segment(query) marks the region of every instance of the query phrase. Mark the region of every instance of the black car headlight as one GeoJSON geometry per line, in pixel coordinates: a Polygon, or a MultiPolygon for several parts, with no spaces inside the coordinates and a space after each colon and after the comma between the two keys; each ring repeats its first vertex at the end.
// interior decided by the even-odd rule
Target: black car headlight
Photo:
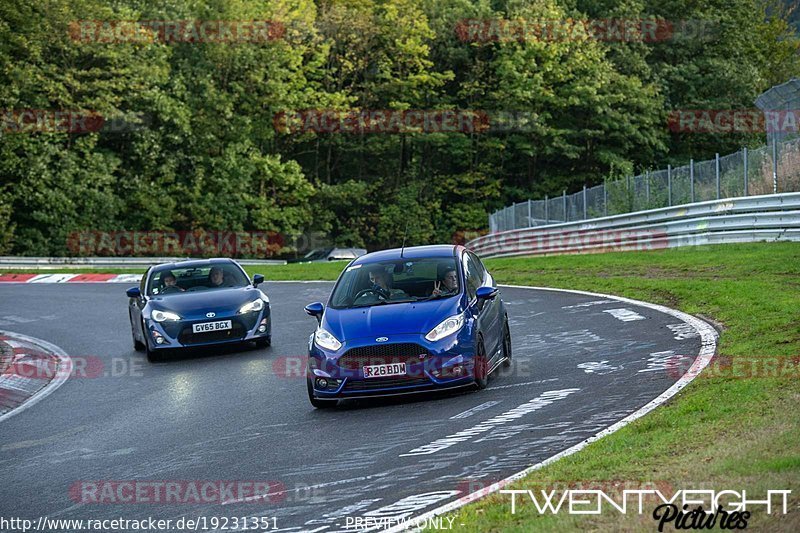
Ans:
{"type": "Polygon", "coordinates": [[[181,320],[181,317],[175,313],[167,311],[155,310],[151,313],[151,317],[155,322],[174,321],[181,320]]]}
{"type": "Polygon", "coordinates": [[[244,314],[254,312],[258,312],[264,309],[265,304],[263,300],[259,298],[259,299],[249,302],[240,307],[237,314],[244,314]]]}

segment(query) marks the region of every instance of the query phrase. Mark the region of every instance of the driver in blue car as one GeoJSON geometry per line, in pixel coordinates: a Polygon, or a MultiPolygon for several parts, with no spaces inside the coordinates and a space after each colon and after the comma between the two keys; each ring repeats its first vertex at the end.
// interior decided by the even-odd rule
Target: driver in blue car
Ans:
{"type": "Polygon", "coordinates": [[[384,299],[401,299],[408,298],[408,294],[404,291],[400,289],[395,289],[391,287],[392,281],[389,273],[382,268],[380,268],[369,272],[369,278],[377,294],[384,299]]]}

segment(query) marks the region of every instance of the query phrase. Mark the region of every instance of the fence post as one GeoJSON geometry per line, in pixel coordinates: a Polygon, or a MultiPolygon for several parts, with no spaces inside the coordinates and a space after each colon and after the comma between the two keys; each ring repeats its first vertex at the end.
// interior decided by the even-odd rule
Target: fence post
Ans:
{"type": "Polygon", "coordinates": [[[562,195],[563,200],[563,204],[564,222],[568,222],[567,205],[566,189],[564,189],[562,195]]]}
{"type": "Polygon", "coordinates": [[[720,160],[719,153],[715,153],[715,165],[716,183],[717,199],[719,200],[721,197],[721,193],[720,170],[720,160]]]}
{"type": "Polygon", "coordinates": [[[604,181],[603,186],[603,196],[604,212],[604,216],[608,216],[608,211],[607,190],[607,183],[608,182],[604,181]]]}
{"type": "Polygon", "coordinates": [[[773,155],[773,193],[777,195],[778,189],[777,166],[778,166],[777,159],[777,137],[773,135],[773,151],[772,149],[773,155]]]}
{"type": "Polygon", "coordinates": [[[694,179],[694,164],[693,159],[690,159],[690,197],[691,203],[695,202],[694,179]]]}
{"type": "Polygon", "coordinates": [[[671,207],[672,205],[672,184],[671,165],[668,164],[667,170],[668,186],[668,206],[671,207]]]}
{"type": "Polygon", "coordinates": [[[649,209],[650,203],[650,188],[649,169],[645,171],[645,184],[646,202],[645,209],[649,209]]]}
{"type": "Polygon", "coordinates": [[[531,206],[531,202],[530,198],[527,202],[528,212],[528,227],[532,227],[532,219],[531,206]]]}
{"type": "Polygon", "coordinates": [[[583,187],[583,219],[586,220],[587,218],[587,188],[585,184],[583,187]]]}
{"type": "Polygon", "coordinates": [[[748,196],[748,151],[746,147],[744,147],[743,152],[744,179],[744,196],[748,196]]]}
{"type": "Polygon", "coordinates": [[[545,217],[546,225],[549,224],[549,199],[548,195],[545,195],[545,217]]]}
{"type": "Polygon", "coordinates": [[[626,176],[626,194],[627,212],[633,211],[635,207],[634,204],[634,197],[631,192],[631,176],[626,176]]]}

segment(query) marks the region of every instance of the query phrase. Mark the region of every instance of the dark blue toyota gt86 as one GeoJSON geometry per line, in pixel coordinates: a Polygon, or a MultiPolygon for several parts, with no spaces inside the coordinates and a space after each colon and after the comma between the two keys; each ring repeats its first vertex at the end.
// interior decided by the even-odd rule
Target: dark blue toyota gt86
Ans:
{"type": "Polygon", "coordinates": [[[179,348],[251,341],[264,348],[271,344],[271,325],[269,299],[257,286],[264,281],[263,275],[255,275],[251,283],[241,265],[230,259],[207,259],[161,264],[150,267],[142,278],[140,286],[128,289],[129,304],[128,309],[134,347],[147,353],[148,360],[152,361],[165,351],[179,348]]]}
{"type": "Polygon", "coordinates": [[[351,262],[340,275],[326,307],[318,302],[306,306],[306,312],[319,320],[318,328],[309,340],[307,386],[310,402],[317,408],[331,407],[340,399],[403,394],[461,387],[486,388],[488,375],[501,365],[511,364],[511,342],[506,311],[493,279],[476,255],[460,246],[438,245],[388,250],[367,254],[351,262]]]}

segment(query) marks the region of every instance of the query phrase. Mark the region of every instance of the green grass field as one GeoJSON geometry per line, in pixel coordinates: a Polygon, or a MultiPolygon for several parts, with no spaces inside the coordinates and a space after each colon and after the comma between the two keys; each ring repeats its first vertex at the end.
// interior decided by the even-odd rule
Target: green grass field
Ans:
{"type": "MultiPolygon", "coordinates": [[[[676,490],[698,488],[744,490],[763,497],[767,489],[792,489],[789,515],[755,513],[748,524],[764,530],[800,531],[800,360],[800,245],[790,243],[709,246],[637,253],[488,260],[487,265],[500,283],[545,286],[602,292],[664,304],[716,322],[723,329],[717,353],[731,363],[730,372],[717,372],[716,377],[700,376],[666,405],[583,450],[534,473],[506,488],[525,489],[562,488],[571,484],[616,481],[623,483],[667,484],[676,490]],[[744,363],[753,359],[787,362],[781,377],[749,377],[744,363]]],[[[470,531],[535,531],[596,530],[656,531],[656,522],[650,515],[623,515],[613,512],[581,517],[562,512],[556,515],[539,515],[532,504],[520,506],[512,517],[509,496],[496,494],[455,512],[455,523],[470,531]]],[[[755,367],[774,376],[769,367],[755,367]]]]}
{"type": "MultiPolygon", "coordinates": [[[[787,362],[783,375],[747,377],[747,372],[736,372],[734,377],[704,372],[672,401],[623,429],[515,483],[510,488],[562,487],[566,484],[606,482],[669,484],[674,490],[702,488],[746,490],[752,494],[763,495],[767,489],[792,489],[789,515],[755,513],[748,524],[769,531],[800,531],[800,332],[800,243],[761,243],[743,245],[707,246],[637,253],[502,259],[487,260],[487,264],[500,284],[535,285],[609,293],[662,304],[711,320],[722,330],[718,353],[733,368],[752,360],[772,362],[772,367],[755,367],[764,374],[777,363],[787,362]]],[[[472,531],[529,531],[600,530],[654,531],[657,523],[648,515],[623,515],[607,512],[599,516],[539,515],[531,505],[522,505],[512,517],[507,495],[494,495],[456,511],[455,527],[472,531]]],[[[248,269],[249,274],[262,273],[269,280],[336,279],[344,264],[321,263],[248,269]]]]}

